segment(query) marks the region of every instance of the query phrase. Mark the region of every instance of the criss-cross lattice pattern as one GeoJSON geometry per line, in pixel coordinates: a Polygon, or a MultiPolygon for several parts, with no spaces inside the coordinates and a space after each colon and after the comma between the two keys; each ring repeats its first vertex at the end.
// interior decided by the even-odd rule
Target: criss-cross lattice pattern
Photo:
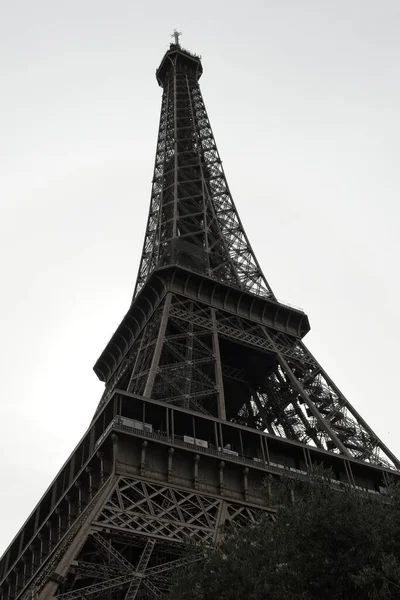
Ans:
{"type": "Polygon", "coordinates": [[[240,220],[227,183],[198,82],[198,59],[183,51],[172,49],[167,55],[170,67],[163,82],[163,94],[149,215],[135,293],[138,293],[153,270],[158,266],[173,263],[177,263],[258,295],[274,297],[255,257],[240,220]]]}
{"type": "Polygon", "coordinates": [[[295,337],[275,331],[260,324],[220,310],[214,311],[211,307],[178,295],[171,295],[170,301],[162,306],[149,322],[140,339],[140,352],[132,350],[137,358],[125,375],[117,384],[129,391],[144,395],[147,381],[154,375],[151,397],[217,416],[217,400],[223,395],[227,419],[251,427],[293,440],[390,468],[398,466],[396,458],[351,405],[303,343],[295,337]],[[160,344],[159,361],[153,362],[157,338],[160,344]],[[163,335],[159,336],[163,310],[165,314],[163,335]],[[221,368],[222,379],[217,380],[218,364],[221,368]],[[215,335],[220,341],[215,345],[215,335]]]}
{"type": "MultiPolygon", "coordinates": [[[[117,385],[128,391],[231,420],[283,437],[383,466],[399,467],[398,461],[347,400],[300,340],[295,336],[233,314],[232,307],[226,312],[174,294],[173,300],[158,307],[107,386],[105,400],[117,385]]],[[[135,295],[140,291],[154,269],[161,265],[176,264],[217,279],[236,288],[275,300],[250,247],[230,194],[199,87],[199,59],[174,44],[165,56],[157,77],[163,88],[162,105],[149,217],[135,295]]]]}
{"type": "Polygon", "coordinates": [[[91,598],[112,600],[161,599],[168,589],[170,575],[191,560],[197,560],[196,556],[189,557],[183,552],[184,542],[190,539],[197,542],[214,543],[219,529],[226,525],[242,526],[255,521],[266,513],[262,509],[180,489],[125,477],[120,477],[93,524],[93,530],[71,565],[62,587],[56,598],[60,600],[79,600],[91,598]]]}
{"type": "Polygon", "coordinates": [[[180,542],[188,538],[196,540],[211,541],[214,535],[218,516],[219,500],[184,491],[180,491],[168,486],[161,486],[144,482],[140,480],[121,479],[118,487],[110,498],[97,519],[97,523],[103,527],[113,527],[137,534],[154,535],[176,542],[180,542]]]}

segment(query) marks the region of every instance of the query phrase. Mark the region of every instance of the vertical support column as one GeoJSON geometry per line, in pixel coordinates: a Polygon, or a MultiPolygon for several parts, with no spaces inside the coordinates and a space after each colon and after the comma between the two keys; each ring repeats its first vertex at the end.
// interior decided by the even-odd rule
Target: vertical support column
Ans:
{"type": "Polygon", "coordinates": [[[118,455],[118,435],[114,433],[111,436],[112,443],[113,445],[112,464],[112,469],[115,474],[118,455]]]}
{"type": "Polygon", "coordinates": [[[240,428],[239,431],[239,438],[240,444],[241,456],[243,457],[245,455],[243,443],[242,434],[240,428]]]}
{"type": "Polygon", "coordinates": [[[79,480],[75,482],[75,486],[77,489],[77,493],[78,497],[77,502],[77,514],[80,514],[82,511],[83,502],[82,501],[82,482],[79,480]]]}
{"type": "Polygon", "coordinates": [[[224,472],[225,462],[223,461],[221,461],[218,466],[219,468],[219,482],[220,494],[223,495],[225,490],[224,477],[224,472]]]}
{"type": "Polygon", "coordinates": [[[44,551],[44,535],[41,531],[38,535],[39,545],[39,557],[38,561],[39,565],[42,563],[44,551]]]}
{"type": "Polygon", "coordinates": [[[249,470],[247,467],[243,469],[243,484],[244,500],[247,501],[248,501],[248,478],[249,470]]]}
{"type": "Polygon", "coordinates": [[[17,597],[20,587],[20,569],[17,567],[14,568],[15,580],[15,594],[17,597]]]}
{"type": "Polygon", "coordinates": [[[228,513],[227,502],[222,500],[219,509],[219,511],[214,539],[214,543],[217,543],[221,541],[223,537],[223,529],[228,513]]]}
{"type": "Polygon", "coordinates": [[[21,559],[23,564],[22,571],[22,585],[25,586],[27,579],[28,575],[27,574],[27,556],[24,554],[21,559]]]}
{"type": "MultiPolygon", "coordinates": [[[[194,343],[193,324],[191,321],[187,323],[186,347],[185,360],[185,373],[184,396],[184,406],[187,408],[191,408],[190,399],[192,388],[193,360],[193,349],[194,343]]],[[[190,310],[193,314],[193,301],[190,304],[190,310]]]]}
{"type": "MultiPolygon", "coordinates": [[[[207,275],[211,276],[210,261],[209,236],[208,225],[208,214],[207,209],[209,198],[209,192],[207,188],[201,152],[202,146],[200,135],[198,130],[194,127],[194,132],[196,143],[198,163],[198,167],[201,173],[202,204],[204,235],[204,248],[207,259],[207,269],[206,271],[207,275]]],[[[196,116],[193,104],[193,97],[188,78],[186,74],[186,80],[187,96],[190,106],[191,117],[194,125],[196,122],[196,116]]]]}
{"type": "Polygon", "coordinates": [[[390,486],[390,482],[391,483],[387,473],[384,471],[382,471],[382,479],[385,486],[388,487],[390,486]]]}
{"type": "Polygon", "coordinates": [[[218,423],[219,434],[219,438],[220,450],[222,451],[224,447],[224,441],[223,436],[221,423],[218,423]]]}
{"type": "Polygon", "coordinates": [[[218,450],[219,445],[218,434],[217,422],[215,420],[214,423],[214,430],[215,444],[215,448],[218,450]]]}
{"type": "Polygon", "coordinates": [[[47,520],[46,525],[48,532],[48,547],[50,553],[53,548],[53,531],[52,522],[47,520]]]}
{"type": "Polygon", "coordinates": [[[151,397],[152,392],[159,364],[167,326],[170,306],[172,298],[172,294],[168,293],[165,299],[161,321],[159,329],[155,348],[149,373],[147,379],[144,392],[144,397],[151,397]]]}
{"type": "Polygon", "coordinates": [[[72,499],[70,495],[66,495],[65,498],[66,501],[68,506],[67,507],[67,529],[69,529],[71,525],[72,519],[72,499]]]}
{"type": "Polygon", "coordinates": [[[166,407],[166,428],[167,438],[170,438],[170,433],[169,416],[169,409],[170,408],[166,407]]]}
{"type": "Polygon", "coordinates": [[[89,465],[88,465],[85,470],[88,475],[88,500],[91,501],[93,496],[93,467],[89,465]]]}
{"type": "Polygon", "coordinates": [[[6,580],[8,584],[8,591],[9,599],[12,600],[15,598],[16,591],[15,586],[15,580],[14,573],[15,572],[11,571],[8,576],[6,580]]]}
{"type": "Polygon", "coordinates": [[[264,436],[260,435],[260,444],[262,459],[265,465],[266,461],[266,456],[264,448],[263,437],[264,436]]]}
{"type": "Polygon", "coordinates": [[[142,444],[141,455],[140,470],[140,474],[143,476],[145,473],[146,459],[146,449],[148,445],[148,443],[145,439],[142,444]]]}
{"type": "Polygon", "coordinates": [[[344,463],[346,472],[350,485],[352,485],[354,487],[356,486],[353,474],[350,463],[345,458],[344,463]]]}
{"type": "Polygon", "coordinates": [[[199,467],[200,456],[197,454],[196,454],[193,460],[193,478],[194,488],[197,489],[198,489],[198,481],[199,473],[198,475],[199,467]]]}
{"type": "Polygon", "coordinates": [[[101,452],[97,452],[97,454],[96,455],[100,462],[100,487],[103,485],[104,481],[104,474],[105,476],[104,469],[104,462],[103,457],[104,459],[104,454],[101,452]]]}
{"type": "MultiPolygon", "coordinates": [[[[90,431],[89,444],[89,454],[92,454],[94,447],[95,441],[95,426],[92,426],[90,431]]],[[[120,412],[119,414],[121,414],[120,412]]]]}
{"type": "Polygon", "coordinates": [[[270,464],[270,458],[268,442],[267,438],[264,436],[262,436],[263,441],[264,439],[265,449],[265,457],[268,464],[270,464]]]}
{"type": "Polygon", "coordinates": [[[312,462],[311,455],[308,448],[303,448],[303,452],[306,466],[308,474],[312,472],[312,462]]]}
{"type": "Polygon", "coordinates": [[[57,507],[55,512],[58,518],[57,521],[57,540],[61,540],[60,539],[63,533],[63,524],[62,511],[61,507],[57,507]]]}
{"type": "Polygon", "coordinates": [[[173,210],[173,233],[172,231],[173,238],[177,237],[178,233],[177,223],[178,219],[178,136],[177,113],[177,77],[176,62],[173,66],[173,104],[174,126],[174,187],[173,210]]]}
{"type": "Polygon", "coordinates": [[[32,577],[35,571],[36,566],[35,553],[35,549],[33,544],[32,543],[29,547],[29,549],[31,553],[31,563],[30,576],[32,577]]]}
{"type": "Polygon", "coordinates": [[[145,339],[145,328],[141,333],[140,337],[140,341],[139,348],[136,355],[135,360],[134,358],[131,374],[127,388],[128,393],[129,392],[134,392],[135,374],[136,376],[137,371],[137,367],[142,350],[144,341],[145,339]]]}
{"type": "Polygon", "coordinates": [[[168,461],[167,478],[168,482],[171,481],[172,474],[173,470],[173,462],[174,448],[170,447],[168,451],[168,461]]]}
{"type": "Polygon", "coordinates": [[[218,390],[217,402],[218,404],[217,409],[219,418],[226,420],[226,411],[224,393],[223,380],[222,367],[219,343],[217,327],[216,313],[215,309],[211,308],[211,316],[213,328],[213,350],[215,357],[215,372],[216,382],[218,390]]]}

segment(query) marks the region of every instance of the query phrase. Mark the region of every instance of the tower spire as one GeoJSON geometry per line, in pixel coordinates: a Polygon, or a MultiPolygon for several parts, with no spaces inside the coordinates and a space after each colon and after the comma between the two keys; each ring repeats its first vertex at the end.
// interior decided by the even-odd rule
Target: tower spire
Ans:
{"type": "Polygon", "coordinates": [[[180,47],[180,44],[179,39],[182,34],[182,32],[178,32],[175,28],[173,34],[171,34],[171,37],[173,37],[176,46],[180,47]]]}
{"type": "Polygon", "coordinates": [[[200,89],[199,82],[203,70],[201,61],[199,57],[173,44],[163,58],[156,73],[157,81],[163,89],[163,94],[149,216],[137,282],[134,296],[136,296],[154,270],[168,264],[177,264],[256,295],[273,299],[274,295],[264,275],[252,249],[241,222],[229,188],[200,89]]]}

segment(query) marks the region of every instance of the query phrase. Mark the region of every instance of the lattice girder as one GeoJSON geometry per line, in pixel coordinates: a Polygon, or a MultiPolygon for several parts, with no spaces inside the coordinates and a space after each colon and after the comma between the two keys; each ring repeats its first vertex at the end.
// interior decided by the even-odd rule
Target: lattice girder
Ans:
{"type": "MultiPolygon", "coordinates": [[[[128,391],[149,396],[215,416],[226,415],[228,419],[289,439],[391,468],[399,464],[394,456],[361,418],[301,341],[295,337],[234,314],[212,308],[208,305],[177,294],[170,294],[148,323],[141,337],[139,356],[131,373],[128,391]]],[[[118,387],[123,390],[123,380],[119,379],[118,387]]]]}
{"type": "Polygon", "coordinates": [[[112,489],[97,514],[85,543],[77,547],[77,553],[71,561],[66,573],[60,582],[61,587],[53,598],[60,600],[78,600],[94,598],[101,600],[134,600],[138,598],[161,598],[167,590],[170,576],[176,569],[187,564],[189,559],[183,552],[185,542],[189,539],[213,543],[220,528],[229,523],[241,526],[258,518],[264,513],[263,509],[244,505],[195,492],[149,481],[121,476],[116,479],[112,489]]]}
{"type": "Polygon", "coordinates": [[[177,263],[189,265],[193,269],[259,295],[274,297],[251,248],[231,196],[200,90],[196,64],[191,70],[182,58],[182,53],[176,54],[174,50],[171,54],[170,69],[163,81],[163,94],[149,214],[135,294],[136,296],[154,269],[164,264],[177,263]]]}

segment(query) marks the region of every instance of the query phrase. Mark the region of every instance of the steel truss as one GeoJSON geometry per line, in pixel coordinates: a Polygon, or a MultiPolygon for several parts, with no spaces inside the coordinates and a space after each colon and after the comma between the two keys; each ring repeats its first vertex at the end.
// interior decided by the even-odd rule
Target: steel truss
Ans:
{"type": "MultiPolygon", "coordinates": [[[[100,407],[117,387],[135,393],[231,420],[284,437],[380,465],[399,468],[400,463],[351,405],[299,338],[233,314],[170,292],[159,305],[109,381],[100,407]],[[258,372],[254,373],[238,364],[235,351],[245,362],[257,358],[258,372]]],[[[166,56],[168,64],[159,80],[164,86],[150,210],[135,298],[155,268],[169,263],[187,267],[247,292],[275,300],[252,252],[231,198],[198,84],[199,71],[197,58],[174,46],[166,56]]]]}
{"type": "Polygon", "coordinates": [[[230,420],[286,438],[391,468],[398,468],[399,462],[352,406],[302,342],[294,337],[181,296],[170,293],[147,325],[138,342],[139,352],[135,344],[130,353],[138,358],[133,362],[128,356],[129,378],[123,362],[119,373],[108,388],[109,395],[115,387],[216,416],[224,415],[230,420]],[[257,368],[252,368],[252,360],[257,368]]]}
{"type": "Polygon", "coordinates": [[[188,558],[183,552],[184,545],[188,540],[214,543],[227,524],[240,526],[257,519],[264,513],[263,509],[207,495],[139,479],[120,476],[115,478],[113,486],[97,507],[95,516],[87,506],[85,520],[90,519],[90,527],[84,539],[79,539],[79,528],[74,527],[62,549],[64,556],[69,553],[69,560],[59,581],[57,594],[49,596],[44,583],[60,558],[60,552],[43,573],[23,595],[23,600],[53,598],[60,600],[81,600],[92,598],[103,600],[126,600],[162,598],[168,588],[170,576],[176,569],[197,558],[188,558]]]}
{"type": "Polygon", "coordinates": [[[185,264],[198,271],[253,293],[273,298],[273,294],[254,255],[236,210],[226,179],[198,82],[198,59],[186,52],[173,50],[168,54],[169,68],[163,83],[163,94],[149,214],[140,266],[134,296],[138,294],[151,273],[156,267],[170,263],[185,264]],[[183,53],[186,60],[182,60],[183,53]]]}

